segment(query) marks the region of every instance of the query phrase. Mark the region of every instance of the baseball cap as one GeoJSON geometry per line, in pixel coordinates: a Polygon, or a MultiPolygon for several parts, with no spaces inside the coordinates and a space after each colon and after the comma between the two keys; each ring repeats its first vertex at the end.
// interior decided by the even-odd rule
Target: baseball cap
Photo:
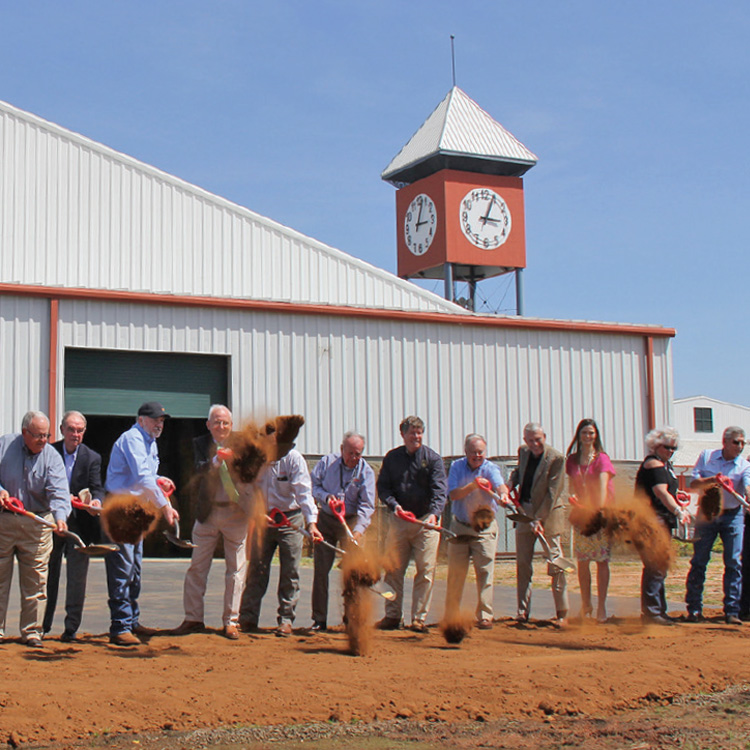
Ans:
{"type": "Polygon", "coordinates": [[[143,403],[139,408],[137,414],[139,416],[146,416],[151,418],[170,417],[170,416],[160,402],[154,401],[143,403]]]}

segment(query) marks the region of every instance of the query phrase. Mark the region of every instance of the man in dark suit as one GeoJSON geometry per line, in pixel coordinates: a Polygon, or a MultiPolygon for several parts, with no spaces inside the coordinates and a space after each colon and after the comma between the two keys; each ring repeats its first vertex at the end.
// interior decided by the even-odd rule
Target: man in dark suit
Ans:
{"type": "MultiPolygon", "coordinates": [[[[68,411],[62,417],[61,428],[62,439],[52,445],[63,456],[70,493],[77,497],[83,489],[88,489],[91,495],[92,511],[73,509],[68,519],[68,528],[80,536],[85,543],[98,543],[100,539],[100,524],[96,508],[100,508],[104,493],[101,477],[101,455],[82,444],[87,425],[84,415],[77,411],[68,411]]],[[[75,641],[81,622],[85,597],[89,557],[76,550],[75,546],[69,538],[56,536],[52,554],[50,558],[47,585],[47,602],[43,622],[43,633],[48,633],[52,628],[57,600],[63,553],[67,559],[66,594],[64,631],[60,639],[64,642],[75,641]]]]}
{"type": "MultiPolygon", "coordinates": [[[[534,519],[533,523],[516,523],[516,549],[518,622],[528,622],[530,612],[533,568],[532,559],[537,536],[535,532],[542,529],[549,542],[553,558],[562,556],[561,536],[565,522],[565,501],[563,495],[565,475],[564,466],[565,460],[562,454],[547,444],[545,431],[539,423],[532,422],[525,425],[523,435],[524,445],[518,449],[518,467],[512,472],[509,484],[511,488],[518,486],[522,511],[534,519]]],[[[567,623],[568,602],[565,573],[558,567],[548,564],[547,571],[552,580],[552,591],[556,609],[556,616],[552,623],[558,627],[565,627],[567,623]]]]}

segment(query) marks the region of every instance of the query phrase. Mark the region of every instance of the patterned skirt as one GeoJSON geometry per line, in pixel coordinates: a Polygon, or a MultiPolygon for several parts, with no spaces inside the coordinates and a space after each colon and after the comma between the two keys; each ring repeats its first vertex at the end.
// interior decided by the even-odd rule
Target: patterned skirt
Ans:
{"type": "Polygon", "coordinates": [[[611,556],[611,549],[609,541],[604,531],[600,531],[590,536],[585,536],[579,532],[575,538],[575,546],[576,556],[579,561],[585,561],[602,562],[609,561],[611,556]]]}

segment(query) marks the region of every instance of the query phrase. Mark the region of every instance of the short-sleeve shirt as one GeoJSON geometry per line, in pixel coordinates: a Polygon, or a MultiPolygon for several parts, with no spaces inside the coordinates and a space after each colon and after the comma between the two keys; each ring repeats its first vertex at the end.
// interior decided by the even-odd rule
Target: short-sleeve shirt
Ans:
{"type": "Polygon", "coordinates": [[[592,493],[598,488],[599,476],[603,473],[609,474],[605,503],[611,503],[614,499],[614,484],[613,480],[616,472],[608,455],[600,451],[587,467],[579,465],[576,454],[571,454],[566,460],[566,473],[569,477],[575,495],[581,500],[585,502],[593,499],[592,493]]]}
{"type": "MultiPolygon", "coordinates": [[[[495,464],[485,459],[476,471],[469,467],[466,457],[452,462],[448,476],[448,493],[466,485],[478,477],[483,477],[489,480],[493,488],[504,485],[504,479],[501,469],[495,464]]],[[[474,512],[481,507],[491,507],[495,514],[498,510],[498,506],[494,498],[482,490],[476,489],[460,500],[451,500],[452,513],[457,520],[465,524],[470,524],[474,512]]]]}
{"type": "MultiPolygon", "coordinates": [[[[696,479],[710,477],[720,473],[726,476],[732,481],[735,490],[739,495],[744,495],[748,486],[750,486],[750,462],[740,456],[730,460],[724,458],[722,449],[712,451],[707,449],[701,453],[693,469],[692,478],[696,479]]],[[[735,509],[740,505],[739,501],[728,492],[722,489],[722,508],[727,509],[735,509]]]]}

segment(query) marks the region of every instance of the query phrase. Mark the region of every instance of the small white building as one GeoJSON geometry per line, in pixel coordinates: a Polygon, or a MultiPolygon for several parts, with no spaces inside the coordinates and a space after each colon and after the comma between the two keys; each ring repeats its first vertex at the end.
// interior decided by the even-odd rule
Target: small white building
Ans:
{"type": "Polygon", "coordinates": [[[477,315],[365,262],[59,126],[0,101],[0,432],[17,431],[24,411],[38,408],[50,414],[54,429],[63,411],[74,407],[89,417],[88,442],[105,454],[145,399],[160,399],[174,418],[159,444],[167,472],[190,465],[189,438],[204,430],[205,413],[212,402],[227,402],[239,418],[270,413],[303,413],[307,421],[297,445],[308,456],[336,450],[344,430],[355,428],[368,436],[367,454],[379,457],[399,442],[398,424],[405,415],[418,414],[427,422],[427,444],[447,456],[461,454],[463,435],[474,430],[486,434],[492,455],[514,455],[526,421],[542,421],[552,444],[563,450],[582,416],[598,419],[613,459],[642,459],[644,433],[672,417],[671,329],[658,326],[477,315]]]}
{"type": "Polygon", "coordinates": [[[740,405],[730,403],[704,396],[693,396],[674,400],[673,424],[680,436],[680,447],[673,460],[675,466],[693,466],[702,450],[720,448],[724,429],[730,426],[740,426],[750,435],[750,408],[740,405]]]}

